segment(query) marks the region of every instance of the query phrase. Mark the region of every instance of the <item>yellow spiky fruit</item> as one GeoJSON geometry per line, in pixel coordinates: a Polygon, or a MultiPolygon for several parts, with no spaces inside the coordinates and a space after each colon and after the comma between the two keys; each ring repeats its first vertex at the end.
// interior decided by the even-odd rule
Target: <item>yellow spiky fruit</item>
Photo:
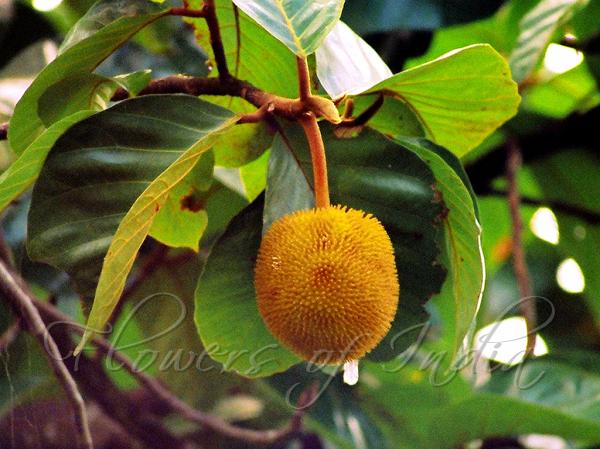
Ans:
{"type": "Polygon", "coordinates": [[[274,222],[262,239],[255,270],[255,284],[259,311],[271,333],[295,353],[305,359],[318,363],[337,364],[359,359],[375,347],[388,332],[396,312],[399,294],[399,286],[392,244],[384,228],[376,217],[341,205],[301,211],[285,216],[274,222]]]}

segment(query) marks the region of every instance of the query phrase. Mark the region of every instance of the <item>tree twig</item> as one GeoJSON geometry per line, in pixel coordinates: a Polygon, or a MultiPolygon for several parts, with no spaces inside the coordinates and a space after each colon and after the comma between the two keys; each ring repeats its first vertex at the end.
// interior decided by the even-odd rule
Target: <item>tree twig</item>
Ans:
{"type": "Polygon", "coordinates": [[[266,103],[254,112],[242,115],[238,121],[237,124],[256,123],[266,120],[270,117],[275,107],[270,103],[266,103]]]}
{"type": "Polygon", "coordinates": [[[215,4],[214,0],[204,0],[204,17],[209,30],[211,46],[213,51],[220,81],[225,81],[232,78],[228,68],[224,49],[221,37],[220,29],[216,12],[215,4]]]}
{"type": "Polygon", "coordinates": [[[72,353],[74,345],[68,331],[72,329],[57,325],[40,309],[48,327],[65,358],[66,364],[86,395],[99,405],[105,414],[117,420],[130,435],[146,447],[154,449],[170,448],[175,449],[185,449],[189,447],[183,439],[175,435],[165,427],[159,418],[166,414],[163,409],[159,411],[157,406],[158,400],[145,390],[141,392],[145,397],[136,399],[132,397],[130,393],[121,391],[104,371],[102,358],[89,358],[82,354],[76,358],[67,356],[72,353]]]}
{"type": "MultiPolygon", "coordinates": [[[[348,118],[342,121],[338,126],[345,127],[356,127],[365,125],[380,109],[383,106],[385,99],[384,95],[378,95],[374,102],[370,105],[362,112],[358,116],[354,118],[348,116],[348,118]]],[[[343,114],[346,115],[346,110],[343,114]]]]}
{"type": "Polygon", "coordinates": [[[45,353],[52,368],[63,389],[68,400],[72,407],[77,427],[82,439],[83,445],[86,449],[93,449],[93,445],[84,401],[73,378],[64,363],[58,347],[46,327],[32,299],[22,288],[10,271],[6,263],[0,260],[0,288],[16,313],[23,321],[29,331],[38,341],[41,346],[45,349],[45,353]]]}
{"type": "Polygon", "coordinates": [[[15,341],[19,334],[22,328],[21,321],[18,317],[0,336],[0,353],[6,352],[10,345],[15,341]]]}
{"type": "Polygon", "coordinates": [[[174,7],[169,10],[170,15],[186,17],[197,18],[202,18],[206,17],[206,13],[205,9],[198,10],[192,9],[185,7],[174,7]]]}
{"type": "MultiPolygon", "coordinates": [[[[281,97],[264,91],[247,82],[231,77],[224,81],[218,78],[200,78],[174,75],[152,81],[149,85],[140,92],[139,96],[152,94],[183,93],[195,96],[206,95],[229,96],[240,97],[258,108],[268,104],[272,104],[272,113],[281,117],[294,120],[306,112],[306,106],[300,100],[281,97]]],[[[128,99],[129,94],[123,89],[119,89],[112,98],[113,102],[128,99]]]]}
{"type": "Polygon", "coordinates": [[[520,213],[520,196],[518,188],[517,174],[522,162],[520,148],[516,139],[510,138],[507,145],[506,175],[508,182],[507,196],[512,222],[512,254],[513,268],[517,282],[521,298],[519,302],[519,309],[526,322],[527,334],[526,356],[532,356],[534,351],[536,340],[536,335],[535,331],[537,318],[536,306],[535,305],[529,272],[527,267],[525,253],[522,240],[522,233],[523,225],[520,213]]]}
{"type": "MultiPolygon", "coordinates": [[[[281,428],[262,430],[249,429],[233,425],[219,418],[193,408],[173,394],[168,388],[151,376],[137,369],[133,362],[113,347],[108,341],[101,337],[95,335],[90,342],[107,357],[122,365],[124,369],[155,397],[160,399],[167,409],[189,421],[200,425],[224,436],[257,445],[269,445],[289,439],[296,435],[300,429],[303,415],[307,412],[307,407],[313,403],[318,388],[311,386],[298,403],[297,409],[290,422],[281,428]]],[[[82,326],[74,322],[67,316],[50,304],[31,299],[47,323],[62,323],[72,331],[80,335],[85,331],[82,326]]],[[[67,351],[63,349],[63,354],[73,351],[73,346],[67,351]]]]}
{"type": "MultiPolygon", "coordinates": [[[[600,136],[597,131],[597,127],[600,120],[600,106],[596,106],[585,113],[575,112],[563,119],[557,120],[547,120],[542,126],[538,127],[531,133],[520,133],[519,140],[524,163],[529,164],[533,162],[550,156],[559,152],[574,149],[585,149],[596,155],[600,142],[600,136]]],[[[476,193],[484,193],[488,191],[491,183],[495,178],[504,174],[506,155],[505,144],[503,143],[472,162],[466,165],[466,170],[472,185],[476,193]]]]}

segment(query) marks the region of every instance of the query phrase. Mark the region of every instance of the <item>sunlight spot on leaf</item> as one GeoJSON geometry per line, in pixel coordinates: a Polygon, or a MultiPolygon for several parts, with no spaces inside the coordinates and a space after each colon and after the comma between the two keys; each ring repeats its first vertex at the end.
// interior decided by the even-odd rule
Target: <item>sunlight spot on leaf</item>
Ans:
{"type": "Polygon", "coordinates": [[[33,0],[32,3],[32,7],[37,10],[39,11],[46,12],[50,11],[56,8],[61,4],[63,0],[33,0]]]}
{"type": "Polygon", "coordinates": [[[585,288],[585,279],[580,267],[574,259],[570,258],[563,261],[559,266],[556,273],[556,279],[559,286],[565,291],[569,293],[574,293],[574,294],[583,292],[585,288]]]}
{"type": "MultiPolygon", "coordinates": [[[[484,358],[506,364],[513,365],[520,363],[523,360],[526,349],[527,333],[526,323],[523,317],[511,317],[488,325],[478,331],[475,338],[475,344],[476,348],[484,358]]],[[[534,351],[534,355],[540,356],[548,353],[548,348],[542,337],[538,333],[534,351]]]]}
{"type": "Polygon", "coordinates": [[[558,244],[560,235],[556,217],[550,208],[543,207],[536,210],[529,223],[530,228],[534,235],[540,239],[555,245],[558,244]]]}
{"type": "Polygon", "coordinates": [[[560,74],[568,71],[576,67],[583,62],[584,57],[582,52],[572,48],[557,44],[552,43],[548,46],[543,63],[545,69],[555,74],[560,74]]]}

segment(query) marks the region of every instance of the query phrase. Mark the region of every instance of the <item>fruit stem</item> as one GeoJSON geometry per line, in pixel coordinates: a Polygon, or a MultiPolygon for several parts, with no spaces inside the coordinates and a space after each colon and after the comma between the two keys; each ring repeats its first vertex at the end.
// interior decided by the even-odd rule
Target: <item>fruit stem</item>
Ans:
{"type": "MultiPolygon", "coordinates": [[[[314,112],[305,112],[298,120],[302,126],[307,139],[310,150],[313,171],[315,203],[317,208],[325,208],[330,206],[329,191],[327,173],[327,167],[324,144],[318,123],[314,112]]],[[[297,57],[297,66],[299,89],[299,100],[304,106],[306,110],[310,110],[310,103],[312,95],[311,90],[310,72],[306,58],[302,57],[297,57]]]]}
{"type": "Polygon", "coordinates": [[[314,114],[310,111],[298,120],[302,126],[308,142],[310,150],[313,171],[315,203],[317,208],[325,208],[330,206],[329,190],[327,172],[327,167],[325,151],[322,137],[318,123],[314,114]]]}
{"type": "Polygon", "coordinates": [[[297,67],[299,87],[299,96],[300,100],[304,101],[311,97],[310,76],[308,65],[306,58],[302,57],[297,57],[297,67]]]}

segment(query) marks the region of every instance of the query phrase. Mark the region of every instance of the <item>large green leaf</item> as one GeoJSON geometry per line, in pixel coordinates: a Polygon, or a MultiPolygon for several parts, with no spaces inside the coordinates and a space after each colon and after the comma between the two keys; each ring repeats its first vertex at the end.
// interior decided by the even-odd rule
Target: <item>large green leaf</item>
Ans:
{"type": "MultiPolygon", "coordinates": [[[[41,72],[23,96],[17,105],[10,123],[9,139],[12,148],[17,154],[21,154],[44,130],[51,123],[44,123],[40,115],[38,102],[46,90],[57,83],[60,83],[67,78],[89,74],[106,58],[120,46],[132,37],[139,30],[166,14],[165,9],[145,0],[136,0],[132,3],[147,5],[143,8],[144,14],[129,16],[134,10],[129,7],[125,9],[125,15],[68,48],[41,72]]],[[[87,91],[98,88],[95,83],[81,83],[78,87],[87,91]]],[[[59,120],[63,116],[55,115],[52,120],[59,120]]],[[[76,95],[75,91],[70,93],[71,97],[76,95]]]]}
{"type": "Polygon", "coordinates": [[[471,391],[457,372],[444,374],[409,365],[398,369],[371,366],[365,371],[375,379],[364,383],[367,396],[372,399],[367,406],[379,419],[380,424],[387,428],[389,436],[396,445],[417,449],[445,449],[449,447],[458,447],[471,441],[491,437],[512,436],[533,433],[556,435],[584,442],[595,443],[600,442],[600,411],[597,397],[600,386],[600,377],[594,371],[587,371],[550,360],[528,361],[507,372],[507,367],[498,367],[492,374],[491,380],[479,391],[471,391]],[[411,404],[411,407],[399,407],[398,404],[411,404]],[[442,386],[431,383],[442,382],[442,386]]]}
{"type": "Polygon", "coordinates": [[[214,359],[223,364],[224,369],[233,371],[248,377],[266,376],[283,371],[300,361],[294,354],[283,348],[267,330],[258,312],[253,281],[254,266],[261,239],[262,217],[262,199],[259,198],[233,220],[225,233],[213,248],[197,286],[196,296],[195,320],[201,338],[208,354],[214,359]]]}
{"type": "Polygon", "coordinates": [[[100,111],[107,107],[113,94],[119,86],[117,82],[109,78],[91,73],[81,73],[61,80],[49,87],[38,99],[38,108],[37,112],[43,125],[47,128],[61,119],[80,111],[100,111]]]}
{"type": "Polygon", "coordinates": [[[580,0],[543,0],[524,17],[520,24],[520,32],[517,44],[510,57],[510,66],[512,70],[514,79],[518,82],[522,82],[535,68],[554,33],[570,16],[578,5],[583,2],[580,0]]]}
{"type": "Polygon", "coordinates": [[[515,114],[520,100],[516,85],[510,77],[510,70],[504,58],[488,45],[473,45],[449,53],[433,61],[399,73],[369,89],[367,93],[381,92],[404,101],[418,116],[429,138],[435,142],[447,148],[460,157],[479,144],[491,133],[515,114]]]}
{"type": "Polygon", "coordinates": [[[581,64],[573,69],[553,77],[549,81],[537,84],[527,89],[523,97],[522,108],[533,113],[542,114],[557,119],[563,119],[573,112],[584,112],[600,104],[600,95],[596,81],[590,72],[586,64],[581,64]]]}
{"type": "Polygon", "coordinates": [[[339,21],[316,51],[317,76],[322,86],[332,98],[337,98],[347,94],[357,94],[392,76],[392,72],[371,46],[355,33],[344,23],[339,21]]]}
{"type": "Polygon", "coordinates": [[[32,185],[41,170],[48,153],[56,141],[68,128],[91,115],[93,111],[82,111],[65,118],[51,126],[30,145],[29,145],[21,155],[0,177],[0,211],[7,207],[11,202],[32,185]]]}
{"type": "MultiPolygon", "coordinates": [[[[324,125],[322,130],[327,152],[329,178],[332,203],[345,205],[371,213],[382,222],[390,236],[394,246],[401,292],[398,310],[392,329],[388,335],[370,356],[379,359],[391,358],[401,352],[414,341],[418,333],[409,330],[427,321],[427,316],[422,307],[432,294],[438,293],[445,276],[445,269],[440,265],[439,220],[443,213],[443,205],[435,199],[434,191],[435,179],[426,164],[410,151],[370,130],[363,131],[358,137],[351,139],[336,139],[332,126],[324,125]]],[[[312,192],[312,171],[309,152],[304,135],[299,126],[285,127],[286,139],[277,138],[272,152],[278,152],[281,159],[287,153],[287,160],[278,162],[279,168],[287,166],[286,176],[270,173],[267,191],[284,192],[291,199],[288,203],[283,196],[271,197],[265,207],[265,221],[269,222],[300,207],[305,207],[313,199],[305,197],[312,192]],[[294,164],[299,166],[290,171],[294,164]]]]}
{"type": "MultiPolygon", "coordinates": [[[[297,93],[296,70],[294,57],[284,45],[272,36],[242,11],[237,11],[231,0],[215,0],[216,10],[220,26],[221,36],[229,69],[233,74],[241,79],[247,80],[258,87],[281,96],[294,97],[297,93]]],[[[253,159],[270,146],[272,139],[265,122],[250,124],[235,127],[225,133],[213,149],[217,165],[230,166],[239,166],[253,159]]],[[[210,40],[210,35],[205,19],[189,19],[195,29],[196,38],[208,55],[214,69],[212,73],[216,75],[217,71],[210,40]]],[[[255,107],[239,98],[207,97],[208,100],[239,113],[246,113],[254,111],[255,107]]],[[[203,4],[202,0],[189,0],[190,7],[201,8],[203,4]]]]}
{"type": "Polygon", "coordinates": [[[301,57],[305,57],[314,52],[339,20],[345,0],[318,0],[309,2],[302,0],[234,0],[235,4],[242,10],[288,47],[292,52],[301,57]]]}
{"type": "Polygon", "coordinates": [[[51,151],[34,190],[29,217],[28,248],[31,257],[54,265],[68,272],[79,282],[82,293],[87,297],[93,291],[101,264],[103,269],[90,319],[90,327],[100,330],[120,295],[125,280],[138,249],[146,236],[154,218],[164,203],[170,190],[191,170],[204,151],[210,148],[218,132],[232,124],[235,119],[231,112],[195,98],[182,95],[158,95],[127,100],[74,126],[58,140],[51,151]]]}
{"type": "Polygon", "coordinates": [[[399,138],[399,143],[418,154],[430,167],[436,177],[436,188],[441,194],[447,213],[442,218],[445,236],[445,253],[447,265],[450,275],[447,281],[450,285],[442,290],[442,294],[435,298],[435,303],[450,308],[454,313],[443,323],[451,341],[453,353],[457,353],[463,345],[463,341],[473,328],[481,299],[485,280],[485,265],[481,245],[481,229],[477,219],[477,207],[475,201],[475,195],[466,176],[457,158],[446,150],[422,139],[399,138]]]}

